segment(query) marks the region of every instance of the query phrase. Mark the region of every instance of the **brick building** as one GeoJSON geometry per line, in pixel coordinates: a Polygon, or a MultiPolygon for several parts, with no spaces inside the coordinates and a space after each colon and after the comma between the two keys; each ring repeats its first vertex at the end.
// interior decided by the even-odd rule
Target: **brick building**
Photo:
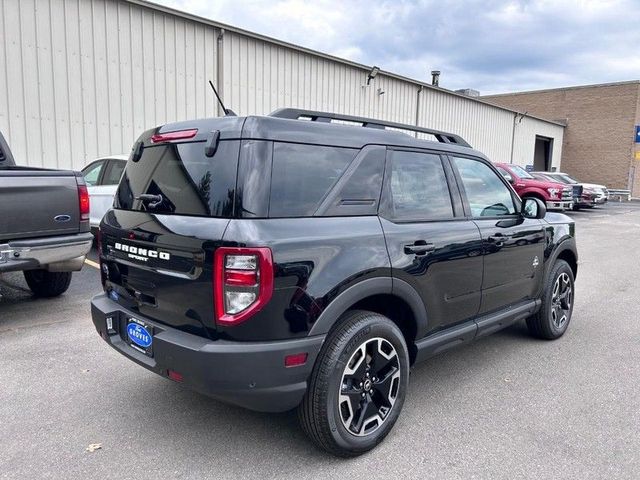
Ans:
{"type": "Polygon", "coordinates": [[[482,99],[508,108],[557,121],[566,122],[562,153],[562,170],[585,182],[605,184],[611,188],[632,190],[633,196],[640,197],[640,144],[636,144],[636,125],[640,125],[640,81],[623,82],[484,96],[482,99]]]}

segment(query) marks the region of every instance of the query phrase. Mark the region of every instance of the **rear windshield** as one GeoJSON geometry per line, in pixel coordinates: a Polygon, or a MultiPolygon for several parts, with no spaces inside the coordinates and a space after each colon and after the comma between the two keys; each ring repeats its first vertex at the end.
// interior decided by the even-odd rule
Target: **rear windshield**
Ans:
{"type": "Polygon", "coordinates": [[[204,155],[205,142],[173,144],[145,147],[141,159],[137,162],[128,162],[118,188],[114,204],[115,208],[129,210],[148,211],[153,213],[221,217],[231,217],[233,212],[239,147],[239,141],[221,141],[214,156],[210,158],[204,155]]]}

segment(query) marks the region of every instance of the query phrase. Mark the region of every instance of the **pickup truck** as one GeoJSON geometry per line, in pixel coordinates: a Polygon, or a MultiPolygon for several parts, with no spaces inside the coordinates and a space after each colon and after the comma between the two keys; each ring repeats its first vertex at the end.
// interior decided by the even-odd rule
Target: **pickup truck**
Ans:
{"type": "Polygon", "coordinates": [[[64,293],[69,287],[73,271],[81,270],[86,256],[92,245],[93,239],[89,225],[89,198],[85,182],[81,174],[77,172],[16,166],[14,158],[8,145],[0,132],[0,274],[12,271],[23,271],[27,283],[34,295],[41,297],[53,297],[64,293]]]}
{"type": "Polygon", "coordinates": [[[557,181],[536,179],[524,169],[517,165],[505,163],[496,163],[495,165],[504,178],[512,185],[516,192],[522,199],[527,198],[536,198],[544,202],[548,210],[556,210],[561,211],[570,210],[574,207],[573,200],[573,188],[557,181]]]}

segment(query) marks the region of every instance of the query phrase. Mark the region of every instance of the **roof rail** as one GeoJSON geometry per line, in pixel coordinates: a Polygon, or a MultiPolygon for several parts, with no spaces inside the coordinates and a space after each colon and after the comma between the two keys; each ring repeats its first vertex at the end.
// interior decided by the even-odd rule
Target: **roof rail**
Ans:
{"type": "Polygon", "coordinates": [[[471,147],[463,138],[458,135],[433,129],[375,119],[325,112],[291,108],[281,108],[269,114],[270,117],[299,120],[297,119],[302,119],[326,123],[330,123],[334,120],[357,123],[363,127],[379,129],[385,130],[387,128],[407,130],[413,132],[429,134],[435,137],[438,142],[462,146],[465,147],[471,147]]]}

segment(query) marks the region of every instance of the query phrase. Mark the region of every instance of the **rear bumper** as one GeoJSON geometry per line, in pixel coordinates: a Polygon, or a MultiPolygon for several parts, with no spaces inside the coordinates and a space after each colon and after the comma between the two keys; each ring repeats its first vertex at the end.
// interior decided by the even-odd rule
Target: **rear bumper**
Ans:
{"type": "Polygon", "coordinates": [[[182,375],[184,384],[197,391],[217,399],[256,411],[281,412],[293,409],[300,403],[307,388],[307,382],[325,337],[324,335],[297,339],[267,342],[235,342],[220,340],[214,341],[181,331],[149,320],[124,308],[103,293],[93,298],[91,305],[92,319],[96,330],[109,345],[122,354],[142,366],[166,378],[170,369],[182,375]],[[131,316],[145,322],[153,327],[153,358],[131,347],[125,340],[127,320],[131,316]],[[284,367],[285,355],[308,352],[307,362],[303,365],[289,368],[284,367]],[[114,330],[107,332],[107,316],[112,319],[114,330]]]}
{"type": "Polygon", "coordinates": [[[561,210],[559,211],[567,210],[571,210],[573,207],[573,201],[564,201],[560,200],[562,201],[548,201],[546,202],[546,206],[547,210],[561,210]]]}
{"type": "Polygon", "coordinates": [[[51,271],[76,271],[81,269],[87,254],[91,248],[93,241],[92,233],[88,233],[23,240],[18,240],[0,244],[0,272],[26,270],[45,268],[51,271]]]}

